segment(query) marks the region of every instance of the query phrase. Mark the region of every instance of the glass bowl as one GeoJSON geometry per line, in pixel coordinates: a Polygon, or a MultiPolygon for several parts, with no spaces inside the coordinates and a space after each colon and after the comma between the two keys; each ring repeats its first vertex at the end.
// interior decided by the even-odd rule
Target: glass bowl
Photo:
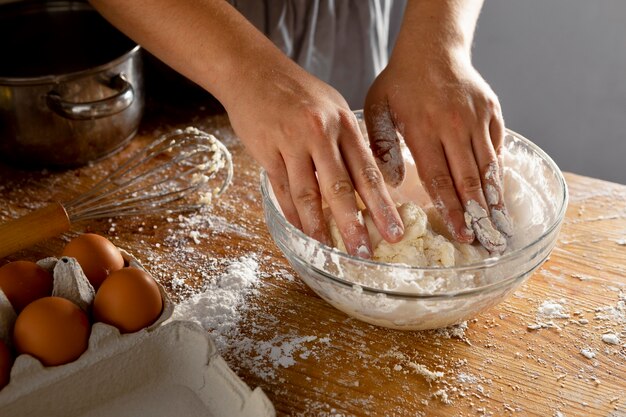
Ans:
{"type": "MultiPolygon", "coordinates": [[[[549,256],[554,246],[565,215],[568,198],[568,192],[562,173],[550,157],[532,142],[508,129],[504,143],[504,173],[531,187],[536,196],[538,207],[525,208],[523,195],[519,195],[507,202],[513,221],[524,225],[516,248],[498,257],[488,258],[472,264],[456,267],[412,267],[407,265],[382,263],[354,257],[323,244],[305,235],[286,220],[278,204],[265,171],[261,171],[261,190],[266,223],[272,238],[303,281],[323,299],[338,309],[355,318],[376,325],[403,330],[422,330],[450,326],[471,318],[502,301],[528,278],[549,256]],[[513,168],[507,168],[507,160],[520,162],[513,168]],[[534,209],[535,217],[528,216],[534,209]]],[[[362,114],[357,114],[362,123],[362,114]]],[[[508,191],[505,183],[505,198],[508,191]]]]}

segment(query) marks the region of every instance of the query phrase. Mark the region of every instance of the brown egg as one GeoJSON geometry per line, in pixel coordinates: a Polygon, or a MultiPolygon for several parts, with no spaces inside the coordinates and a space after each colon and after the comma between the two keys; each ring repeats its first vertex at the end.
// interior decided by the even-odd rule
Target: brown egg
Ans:
{"type": "Polygon", "coordinates": [[[17,314],[31,302],[39,298],[51,295],[53,287],[53,276],[34,262],[26,261],[17,261],[6,264],[0,268],[0,287],[3,291],[11,303],[17,314]]]}
{"type": "Polygon", "coordinates": [[[154,323],[162,311],[163,303],[158,285],[150,275],[141,269],[131,267],[127,267],[112,273],[103,283],[96,294],[93,306],[94,319],[115,326],[123,333],[135,332],[154,323]]]}
{"type": "Polygon", "coordinates": [[[0,341],[0,390],[9,383],[10,377],[11,368],[13,363],[13,359],[10,351],[8,347],[1,339],[0,341]]]}
{"type": "Polygon", "coordinates": [[[115,245],[105,238],[99,235],[87,233],[78,236],[70,241],[65,247],[61,256],[73,257],[77,260],[91,284],[96,291],[109,274],[120,269],[124,266],[124,260],[119,250],[115,245]]]}
{"type": "Polygon", "coordinates": [[[17,352],[29,354],[38,359],[46,366],[53,366],[65,364],[76,360],[87,348],[91,327],[86,313],[71,301],[60,297],[45,297],[37,300],[28,305],[18,316],[13,331],[13,339],[17,352]]]}

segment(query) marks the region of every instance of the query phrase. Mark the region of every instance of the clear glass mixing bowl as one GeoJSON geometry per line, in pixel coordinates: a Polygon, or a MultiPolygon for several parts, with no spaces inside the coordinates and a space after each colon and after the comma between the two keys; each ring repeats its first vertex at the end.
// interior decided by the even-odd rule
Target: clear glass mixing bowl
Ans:
{"type": "MultiPolygon", "coordinates": [[[[554,246],[565,215],[568,198],[567,188],[562,173],[552,159],[536,145],[513,131],[508,130],[503,146],[512,157],[523,157],[532,163],[522,165],[518,174],[541,186],[539,191],[546,203],[542,221],[524,231],[527,241],[518,248],[499,257],[489,258],[473,264],[459,267],[441,267],[423,268],[369,261],[354,257],[327,246],[305,235],[286,220],[279,207],[265,171],[261,172],[261,189],[266,222],[272,238],[304,282],[322,298],[338,309],[353,317],[375,325],[406,330],[422,330],[448,326],[462,322],[499,303],[527,279],[548,257],[554,246]],[[430,288],[426,291],[407,291],[404,285],[401,290],[384,285],[391,280],[418,283],[418,288],[430,288]]],[[[356,113],[361,120],[363,115],[356,113]]]]}

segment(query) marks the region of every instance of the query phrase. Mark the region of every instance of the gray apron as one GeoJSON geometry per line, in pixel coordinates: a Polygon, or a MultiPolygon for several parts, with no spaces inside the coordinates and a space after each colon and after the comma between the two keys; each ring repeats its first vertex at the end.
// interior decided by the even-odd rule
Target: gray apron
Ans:
{"type": "Polygon", "coordinates": [[[368,89],[374,79],[386,65],[398,33],[406,0],[228,0],[231,4],[272,41],[288,56],[309,72],[336,88],[345,98],[353,109],[363,108],[364,100],[368,89]]]}

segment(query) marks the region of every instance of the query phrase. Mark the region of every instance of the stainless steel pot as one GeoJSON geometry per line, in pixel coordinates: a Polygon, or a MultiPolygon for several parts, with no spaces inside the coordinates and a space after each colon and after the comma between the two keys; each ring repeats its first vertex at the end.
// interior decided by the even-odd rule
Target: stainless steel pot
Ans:
{"type": "Polygon", "coordinates": [[[110,25],[86,3],[74,1],[57,2],[19,2],[0,7],[0,124],[0,157],[13,164],[31,167],[65,167],[81,165],[103,157],[121,148],[136,134],[143,111],[144,103],[140,48],[110,25]]]}

